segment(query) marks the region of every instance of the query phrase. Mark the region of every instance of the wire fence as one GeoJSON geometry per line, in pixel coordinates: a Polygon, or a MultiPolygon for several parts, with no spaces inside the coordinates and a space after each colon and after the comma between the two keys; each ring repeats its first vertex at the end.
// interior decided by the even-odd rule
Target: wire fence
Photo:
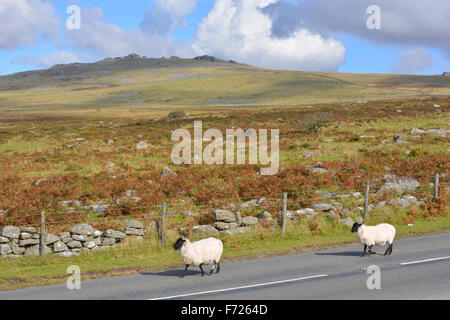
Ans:
{"type": "MultiPolygon", "coordinates": [[[[25,217],[26,223],[19,226],[24,227],[34,227],[38,230],[47,230],[44,232],[60,232],[66,230],[75,224],[88,223],[99,229],[104,229],[123,226],[126,220],[138,220],[146,224],[155,222],[158,228],[158,234],[164,247],[166,229],[181,225],[188,227],[204,222],[214,223],[214,212],[220,207],[212,206],[196,207],[194,214],[186,214],[188,219],[179,219],[183,214],[168,210],[189,211],[191,206],[167,201],[159,206],[133,206],[129,205],[116,208],[108,206],[99,206],[96,211],[89,207],[79,207],[67,210],[42,210],[42,212],[29,214],[25,217]]],[[[379,181],[367,183],[365,190],[358,190],[342,192],[328,192],[294,191],[284,192],[275,198],[263,198],[256,199],[249,197],[240,199],[239,203],[230,202],[219,208],[234,211],[241,211],[247,214],[264,211],[268,211],[276,216],[284,234],[286,219],[288,212],[310,208],[321,210],[317,205],[341,203],[332,209],[344,210],[344,203],[346,210],[358,210],[362,211],[364,219],[369,215],[369,205],[373,205],[380,200],[375,200],[379,186],[379,181]]],[[[434,199],[436,201],[441,197],[448,197],[450,190],[450,182],[447,176],[433,175],[415,191],[416,195],[434,199]]],[[[14,217],[0,217],[1,225],[14,225],[14,217]]]]}

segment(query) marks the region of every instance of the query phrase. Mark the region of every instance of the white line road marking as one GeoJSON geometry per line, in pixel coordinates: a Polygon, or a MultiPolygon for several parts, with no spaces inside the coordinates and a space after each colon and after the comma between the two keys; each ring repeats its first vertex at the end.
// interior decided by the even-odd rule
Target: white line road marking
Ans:
{"type": "Polygon", "coordinates": [[[450,259],[450,256],[446,256],[448,257],[442,257],[430,259],[423,260],[417,261],[408,262],[404,263],[399,263],[402,265],[407,265],[423,263],[431,262],[436,261],[448,259],[450,259]]]}
{"type": "Polygon", "coordinates": [[[208,294],[212,293],[216,293],[243,289],[259,287],[277,284],[292,282],[304,280],[317,278],[326,277],[329,275],[327,274],[321,274],[323,275],[318,275],[306,277],[292,279],[277,281],[258,284],[245,286],[236,287],[223,289],[219,289],[215,290],[200,292],[185,294],[173,296],[164,297],[149,299],[150,300],[163,300],[176,298],[192,296],[208,294]]]}

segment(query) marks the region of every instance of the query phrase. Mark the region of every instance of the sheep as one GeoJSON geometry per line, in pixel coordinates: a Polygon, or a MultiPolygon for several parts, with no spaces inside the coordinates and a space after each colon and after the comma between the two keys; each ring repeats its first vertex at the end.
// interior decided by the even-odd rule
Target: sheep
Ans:
{"type": "Polygon", "coordinates": [[[187,238],[179,238],[173,246],[174,250],[179,250],[182,259],[186,267],[180,278],[184,277],[189,266],[199,266],[203,277],[205,273],[202,267],[205,263],[207,265],[214,264],[209,274],[210,276],[217,266],[216,274],[220,272],[220,261],[223,251],[223,244],[221,240],[214,238],[203,239],[192,243],[187,238]]]}
{"type": "Polygon", "coordinates": [[[360,241],[364,246],[364,251],[362,255],[363,256],[367,255],[366,254],[367,247],[369,247],[368,254],[377,254],[372,251],[373,246],[378,245],[384,245],[388,244],[388,247],[384,255],[391,255],[393,248],[393,242],[395,237],[396,231],[395,227],[391,225],[386,223],[373,226],[368,226],[361,224],[355,223],[352,228],[352,232],[357,234],[360,241]]]}

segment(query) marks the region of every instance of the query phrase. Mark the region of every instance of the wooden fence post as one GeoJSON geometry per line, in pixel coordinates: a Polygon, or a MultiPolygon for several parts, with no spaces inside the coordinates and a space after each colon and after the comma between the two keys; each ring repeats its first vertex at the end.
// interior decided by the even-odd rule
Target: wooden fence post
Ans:
{"type": "Polygon", "coordinates": [[[367,220],[366,219],[368,216],[369,207],[368,209],[369,203],[369,193],[370,185],[369,180],[367,180],[366,185],[365,191],[364,204],[364,213],[363,220],[367,220]]]}
{"type": "Polygon", "coordinates": [[[40,240],[39,245],[40,243],[39,252],[40,256],[44,256],[45,252],[46,240],[45,229],[45,212],[41,212],[41,216],[40,233],[40,240]]]}
{"type": "Polygon", "coordinates": [[[161,235],[161,244],[163,248],[165,245],[165,236],[166,238],[165,232],[166,226],[165,228],[166,220],[166,213],[167,203],[165,202],[163,202],[162,207],[162,216],[160,229],[161,235]]]}
{"type": "Polygon", "coordinates": [[[439,197],[439,174],[437,174],[435,175],[434,184],[434,201],[437,202],[439,197]]]}
{"type": "Polygon", "coordinates": [[[284,236],[285,232],[286,216],[287,206],[287,193],[283,193],[282,196],[282,216],[281,220],[282,226],[282,233],[284,236]]]}

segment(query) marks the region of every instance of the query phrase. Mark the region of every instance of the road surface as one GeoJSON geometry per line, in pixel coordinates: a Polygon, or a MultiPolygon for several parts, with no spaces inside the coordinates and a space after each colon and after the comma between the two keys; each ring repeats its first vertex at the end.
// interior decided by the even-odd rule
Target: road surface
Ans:
{"type": "MultiPolygon", "coordinates": [[[[437,235],[399,240],[394,243],[393,255],[384,257],[384,248],[374,247],[378,255],[367,257],[360,257],[362,246],[345,247],[322,251],[222,264],[221,272],[217,275],[200,277],[199,268],[191,268],[183,280],[178,277],[184,269],[180,258],[180,268],[176,270],[82,281],[80,290],[69,290],[65,284],[5,292],[0,292],[0,299],[168,299],[211,300],[260,300],[271,299],[275,300],[318,299],[450,299],[450,233],[437,235]],[[380,270],[380,289],[368,289],[367,284],[369,277],[376,275],[366,271],[369,266],[378,266],[380,270]]],[[[369,284],[377,284],[372,278],[369,284]]]]}

